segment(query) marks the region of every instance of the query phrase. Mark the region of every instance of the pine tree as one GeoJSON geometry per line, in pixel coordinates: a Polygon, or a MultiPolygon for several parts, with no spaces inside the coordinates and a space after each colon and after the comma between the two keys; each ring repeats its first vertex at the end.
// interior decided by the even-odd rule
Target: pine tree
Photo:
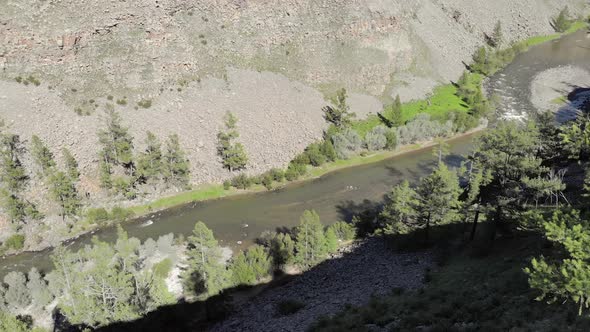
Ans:
{"type": "Polygon", "coordinates": [[[60,171],[58,171],[51,176],[50,181],[50,191],[54,199],[58,202],[62,209],[62,215],[64,218],[77,215],[81,204],[75,185],[72,179],[64,173],[60,171]]]}
{"type": "Polygon", "coordinates": [[[62,151],[63,158],[65,162],[66,170],[69,177],[74,181],[78,181],[80,176],[80,173],[78,167],[78,163],[74,157],[71,153],[67,148],[63,148],[62,151]]]}
{"type": "Polygon", "coordinates": [[[324,234],[324,230],[318,215],[315,211],[305,210],[300,220],[300,224],[296,229],[296,252],[295,259],[297,263],[303,266],[312,266],[326,257],[326,242],[324,234]]]}
{"type": "Polygon", "coordinates": [[[590,308],[590,290],[588,286],[590,282],[590,221],[581,218],[578,211],[567,213],[556,211],[551,220],[544,221],[543,225],[546,238],[565,249],[565,258],[558,260],[551,260],[542,256],[532,259],[531,266],[523,270],[529,275],[529,283],[532,288],[539,289],[542,293],[537,300],[546,300],[550,303],[558,301],[566,302],[569,298],[578,304],[580,316],[585,308],[590,308]]]}
{"type": "Polygon", "coordinates": [[[495,48],[499,48],[503,43],[503,35],[502,26],[500,21],[497,21],[496,26],[495,24],[494,30],[490,39],[491,45],[489,45],[495,48]]]}
{"type": "Polygon", "coordinates": [[[19,193],[26,187],[27,183],[28,177],[22,164],[21,159],[25,149],[20,140],[19,135],[7,134],[3,133],[0,137],[1,141],[0,150],[0,181],[6,190],[13,194],[19,193]]]}
{"type": "Polygon", "coordinates": [[[565,32],[571,27],[572,23],[572,22],[569,18],[570,14],[569,13],[569,9],[567,6],[562,9],[558,15],[558,16],[553,19],[553,25],[556,31],[560,33],[564,33],[565,32]]]}
{"type": "Polygon", "coordinates": [[[213,235],[213,232],[202,222],[200,221],[195,224],[192,234],[188,239],[188,246],[187,257],[188,268],[184,276],[184,279],[187,292],[194,295],[212,295],[216,294],[226,286],[228,277],[226,269],[222,262],[221,251],[216,240],[213,235]]]}
{"type": "Polygon", "coordinates": [[[270,252],[273,258],[275,266],[280,267],[293,263],[294,257],[295,245],[290,235],[283,233],[279,233],[271,240],[270,245],[270,252]]]}
{"type": "Polygon", "coordinates": [[[394,102],[391,106],[392,119],[391,120],[392,124],[396,127],[400,127],[404,124],[403,120],[402,107],[401,100],[399,95],[397,95],[394,102]]]}
{"type": "Polygon", "coordinates": [[[132,138],[128,132],[128,128],[122,125],[120,115],[111,108],[106,111],[105,124],[106,128],[98,132],[99,141],[103,148],[101,155],[105,162],[114,165],[122,165],[126,168],[131,170],[134,168],[133,161],[133,156],[132,152],[133,148],[132,138]]]}
{"type": "Polygon", "coordinates": [[[351,124],[356,115],[354,113],[350,112],[350,108],[346,102],[347,96],[346,89],[342,88],[337,91],[335,97],[331,99],[333,106],[326,106],[323,108],[324,116],[325,120],[341,130],[351,124]]]}
{"type": "Polygon", "coordinates": [[[178,134],[173,134],[169,136],[166,148],[166,151],[163,157],[163,164],[164,180],[168,183],[182,187],[187,187],[189,184],[190,176],[189,161],[186,157],[185,154],[180,145],[178,134]]]}
{"type": "Polygon", "coordinates": [[[33,135],[31,139],[31,153],[35,162],[41,171],[39,172],[44,176],[49,175],[52,170],[56,165],[53,154],[41,139],[37,136],[33,135]]]}
{"type": "Polygon", "coordinates": [[[231,265],[232,281],[234,285],[253,285],[260,281],[263,278],[269,275],[271,268],[271,261],[269,256],[261,245],[254,245],[245,252],[240,252],[234,259],[231,265]]]}
{"type": "Polygon", "coordinates": [[[226,131],[219,132],[217,136],[218,138],[218,153],[221,157],[223,166],[231,171],[244,169],[247,165],[248,159],[244,146],[240,143],[233,142],[239,137],[239,133],[237,131],[237,119],[233,113],[228,112],[225,117],[225,123],[226,131]]]}
{"type": "Polygon", "coordinates": [[[337,251],[339,247],[339,244],[338,239],[335,232],[333,228],[328,227],[325,233],[326,249],[328,253],[333,253],[337,251]]]}
{"type": "Polygon", "coordinates": [[[420,226],[425,229],[425,240],[429,241],[429,229],[431,226],[449,223],[457,220],[459,216],[458,212],[461,205],[459,198],[461,191],[458,178],[455,172],[449,170],[445,164],[441,163],[435,171],[430,175],[421,179],[420,184],[417,191],[420,202],[419,209],[419,220],[420,226]]]}
{"type": "MultiPolygon", "coordinates": [[[[155,182],[159,181],[163,169],[162,161],[163,157],[162,156],[161,145],[156,136],[152,132],[148,131],[146,141],[146,150],[138,156],[137,169],[137,177],[143,182],[151,181],[155,182]]],[[[172,152],[177,153],[177,150],[172,152]]]]}
{"type": "Polygon", "coordinates": [[[387,195],[383,209],[380,215],[384,230],[386,234],[408,234],[413,228],[417,226],[417,218],[418,214],[417,209],[419,205],[419,200],[416,191],[410,187],[409,182],[406,180],[394,187],[391,192],[387,195]]]}

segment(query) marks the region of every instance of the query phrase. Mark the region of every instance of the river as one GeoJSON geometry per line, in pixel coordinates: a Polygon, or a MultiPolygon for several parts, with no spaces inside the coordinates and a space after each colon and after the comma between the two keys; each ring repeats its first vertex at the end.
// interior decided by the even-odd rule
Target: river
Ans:
{"type": "MultiPolygon", "coordinates": [[[[245,247],[264,231],[298,225],[301,213],[307,209],[315,209],[325,224],[348,219],[356,212],[381,200],[392,186],[404,180],[415,181],[429,173],[436,163],[430,148],[407,153],[376,163],[339,170],[310,181],[291,185],[275,191],[243,195],[209,201],[192,203],[146,216],[130,222],[123,223],[123,227],[130,236],[143,240],[171,233],[189,235],[196,221],[203,221],[213,230],[221,245],[237,249],[245,247]]],[[[488,87],[499,93],[503,99],[501,111],[530,113],[534,109],[529,101],[530,91],[530,80],[540,71],[561,65],[572,64],[590,67],[590,39],[586,38],[586,32],[582,31],[555,41],[534,47],[517,57],[512,64],[489,79],[488,87]]],[[[52,267],[49,257],[50,249],[39,252],[28,252],[4,258],[0,261],[0,276],[14,270],[27,271],[34,266],[41,270],[48,270],[52,267]]],[[[473,134],[450,141],[451,153],[445,160],[450,166],[459,167],[463,156],[472,148],[473,134]]],[[[116,228],[111,227],[83,236],[68,245],[74,250],[90,242],[91,236],[98,236],[101,240],[112,241],[116,238],[116,228]]]]}

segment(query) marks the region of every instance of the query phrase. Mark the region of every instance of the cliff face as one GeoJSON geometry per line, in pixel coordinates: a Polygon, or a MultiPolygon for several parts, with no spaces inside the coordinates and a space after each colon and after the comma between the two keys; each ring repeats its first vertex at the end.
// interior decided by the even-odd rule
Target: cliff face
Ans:
{"type": "Polygon", "coordinates": [[[192,162],[192,183],[220,181],[230,175],[221,168],[215,153],[216,135],[226,111],[234,111],[239,119],[240,138],[250,155],[250,172],[259,172],[274,166],[283,166],[309,143],[321,137],[324,124],[321,113],[325,95],[343,86],[350,90],[352,108],[360,115],[378,111],[384,101],[399,93],[404,100],[421,97],[438,83],[445,83],[458,77],[475,49],[501,20],[507,42],[553,31],[549,20],[567,3],[573,11],[584,6],[580,0],[420,0],[414,1],[386,0],[231,0],[83,1],[79,0],[43,1],[0,0],[0,114],[24,140],[37,133],[57,153],[61,146],[70,147],[82,166],[84,191],[96,191],[97,136],[105,103],[114,104],[135,137],[137,149],[141,149],[146,129],[162,137],[177,132],[192,162]],[[40,85],[17,83],[14,78],[30,76],[39,80],[40,85]],[[146,109],[136,104],[149,99],[153,105],[146,109]]]}

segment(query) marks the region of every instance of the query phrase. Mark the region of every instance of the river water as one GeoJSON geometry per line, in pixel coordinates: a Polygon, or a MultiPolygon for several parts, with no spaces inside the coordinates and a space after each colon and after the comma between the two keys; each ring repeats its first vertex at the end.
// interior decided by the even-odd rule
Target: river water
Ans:
{"type": "MultiPolygon", "coordinates": [[[[522,119],[537,111],[531,101],[531,81],[538,74],[546,70],[567,65],[575,66],[590,71],[590,34],[584,29],[571,35],[533,47],[528,51],[516,57],[512,63],[489,79],[486,85],[488,92],[497,94],[502,98],[498,109],[500,117],[508,119],[522,119]]],[[[590,86],[590,81],[586,86],[590,86]]]]}
{"type": "MultiPolygon", "coordinates": [[[[302,212],[307,209],[315,209],[325,224],[350,219],[353,214],[381,200],[392,186],[404,180],[415,181],[430,172],[436,163],[431,148],[411,152],[376,163],[340,170],[311,181],[292,185],[275,191],[237,196],[216,200],[192,203],[150,215],[131,222],[122,223],[129,235],[140,239],[155,238],[169,233],[189,235],[196,221],[203,221],[213,230],[221,245],[237,249],[245,247],[264,231],[297,225],[302,212]]],[[[530,81],[538,72],[561,65],[571,64],[590,67],[590,41],[583,31],[556,41],[535,47],[518,57],[507,68],[490,78],[488,87],[501,95],[503,99],[501,112],[508,114],[524,114],[535,110],[529,100],[530,92],[530,81]]],[[[29,252],[4,258],[0,262],[0,276],[14,270],[27,271],[34,266],[41,270],[48,270],[52,267],[49,257],[50,249],[40,252],[29,252]]],[[[472,149],[473,135],[451,140],[451,154],[445,160],[450,166],[459,167],[462,157],[472,149]]],[[[98,236],[101,240],[112,241],[116,238],[116,229],[112,227],[84,236],[68,244],[73,250],[89,243],[92,236],[98,236]]]]}

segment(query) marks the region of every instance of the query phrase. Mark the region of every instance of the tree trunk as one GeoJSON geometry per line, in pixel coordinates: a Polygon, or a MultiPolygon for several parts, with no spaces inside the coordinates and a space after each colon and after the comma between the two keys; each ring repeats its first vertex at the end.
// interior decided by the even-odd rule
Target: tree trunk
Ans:
{"type": "Polygon", "coordinates": [[[495,212],[494,219],[492,227],[491,238],[492,242],[494,241],[496,236],[497,230],[500,224],[501,220],[501,209],[502,209],[500,205],[498,205],[495,212]]]}
{"type": "Polygon", "coordinates": [[[472,227],[470,237],[470,241],[473,241],[475,237],[480,212],[479,207],[476,210],[472,225],[472,227]]]}
{"type": "Polygon", "coordinates": [[[429,212],[427,219],[425,230],[425,243],[428,244],[429,240],[429,231],[431,218],[431,214],[429,212]]]}

